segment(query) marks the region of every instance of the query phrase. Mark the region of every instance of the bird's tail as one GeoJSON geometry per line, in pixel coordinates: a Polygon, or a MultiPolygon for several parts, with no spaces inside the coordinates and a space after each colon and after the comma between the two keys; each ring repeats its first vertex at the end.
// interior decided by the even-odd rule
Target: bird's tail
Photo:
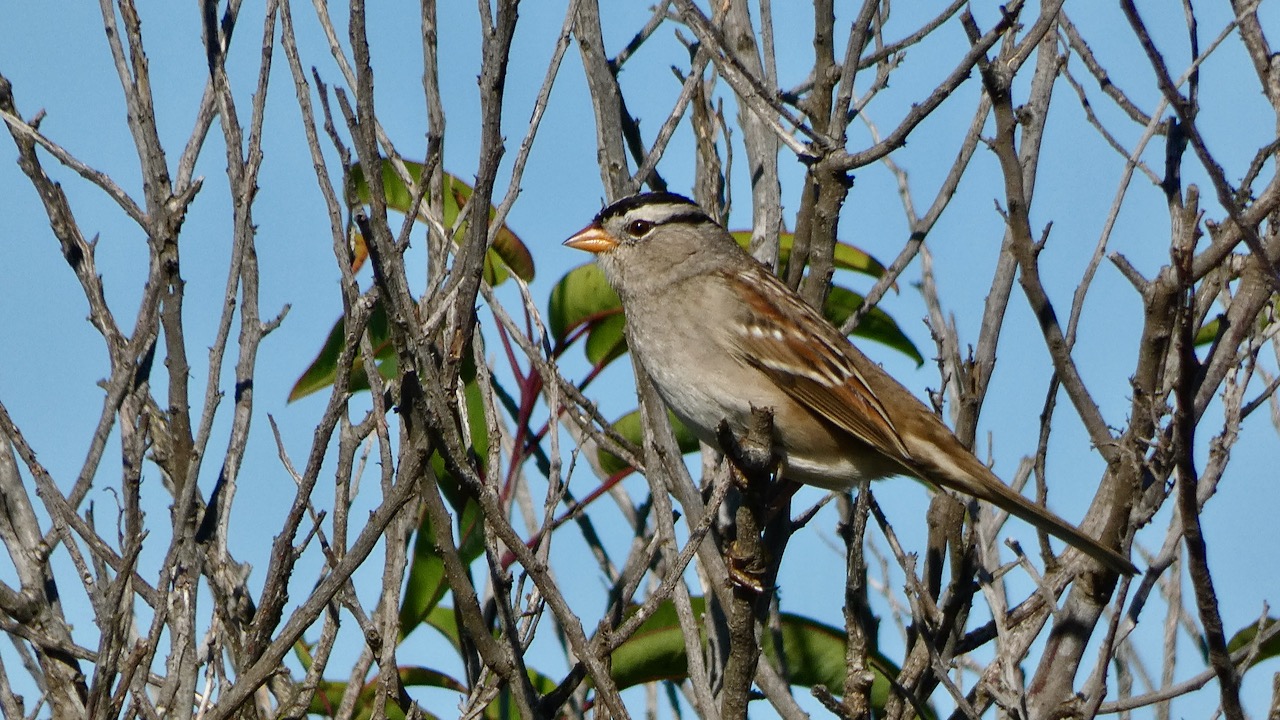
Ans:
{"type": "Polygon", "coordinates": [[[960,468],[934,468],[926,475],[931,481],[990,503],[1011,513],[1041,530],[1066,542],[1115,572],[1126,575],[1134,575],[1138,570],[1128,559],[1045,508],[1033,503],[1006,485],[974,457],[972,467],[960,468]]]}

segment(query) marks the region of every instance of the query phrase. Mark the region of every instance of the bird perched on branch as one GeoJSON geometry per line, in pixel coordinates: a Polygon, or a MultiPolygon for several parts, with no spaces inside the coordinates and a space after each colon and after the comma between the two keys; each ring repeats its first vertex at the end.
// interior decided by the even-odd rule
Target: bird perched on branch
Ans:
{"type": "Polygon", "coordinates": [[[1137,569],[1122,555],[1009,488],[978,460],[925,405],[853,345],[789,287],[737,245],[729,233],[689,199],[669,192],[630,196],[607,207],[564,245],[594,253],[606,278],[619,295],[627,321],[629,347],[652,378],[665,403],[704,442],[717,447],[717,429],[725,422],[737,438],[745,432],[754,407],[772,409],[775,448],[785,478],[824,488],[847,490],[866,480],[902,474],[991,503],[1060,538],[1117,573],[1134,574],[1137,569]]]}

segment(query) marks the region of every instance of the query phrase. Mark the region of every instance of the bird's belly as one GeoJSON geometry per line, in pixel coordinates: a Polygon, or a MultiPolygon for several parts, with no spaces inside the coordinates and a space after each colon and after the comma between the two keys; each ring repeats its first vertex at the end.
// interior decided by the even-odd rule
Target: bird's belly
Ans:
{"type": "Polygon", "coordinates": [[[828,457],[824,458],[805,456],[791,453],[786,459],[782,474],[786,479],[830,490],[848,490],[854,488],[863,480],[876,480],[895,475],[901,474],[901,469],[895,465],[886,462],[877,455],[828,457]]]}

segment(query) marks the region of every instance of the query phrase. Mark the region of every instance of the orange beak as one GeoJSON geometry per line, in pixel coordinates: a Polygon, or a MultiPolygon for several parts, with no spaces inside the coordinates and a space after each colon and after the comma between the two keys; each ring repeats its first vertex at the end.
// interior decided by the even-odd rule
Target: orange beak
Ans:
{"type": "Polygon", "coordinates": [[[599,227],[593,224],[582,229],[563,243],[566,246],[596,254],[608,251],[617,246],[618,242],[614,237],[599,227]]]}

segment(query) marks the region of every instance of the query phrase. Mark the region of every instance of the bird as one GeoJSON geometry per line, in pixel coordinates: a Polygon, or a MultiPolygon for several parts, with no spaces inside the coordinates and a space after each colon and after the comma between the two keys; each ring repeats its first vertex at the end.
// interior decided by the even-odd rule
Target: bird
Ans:
{"type": "Polygon", "coordinates": [[[1137,569],[1127,558],[1006,485],[959,440],[943,422],[912,393],[857,348],[804,299],[736,243],[730,234],[691,199],[668,191],[627,196],[605,207],[588,225],[563,242],[568,247],[592,253],[608,283],[618,294],[626,321],[629,348],[651,378],[667,407],[703,442],[719,449],[718,430],[724,425],[739,439],[749,428],[754,408],[773,411],[773,449],[783,478],[831,490],[850,490],[866,479],[907,476],[990,503],[1073,546],[1112,571],[1131,576],[1137,569]]]}

